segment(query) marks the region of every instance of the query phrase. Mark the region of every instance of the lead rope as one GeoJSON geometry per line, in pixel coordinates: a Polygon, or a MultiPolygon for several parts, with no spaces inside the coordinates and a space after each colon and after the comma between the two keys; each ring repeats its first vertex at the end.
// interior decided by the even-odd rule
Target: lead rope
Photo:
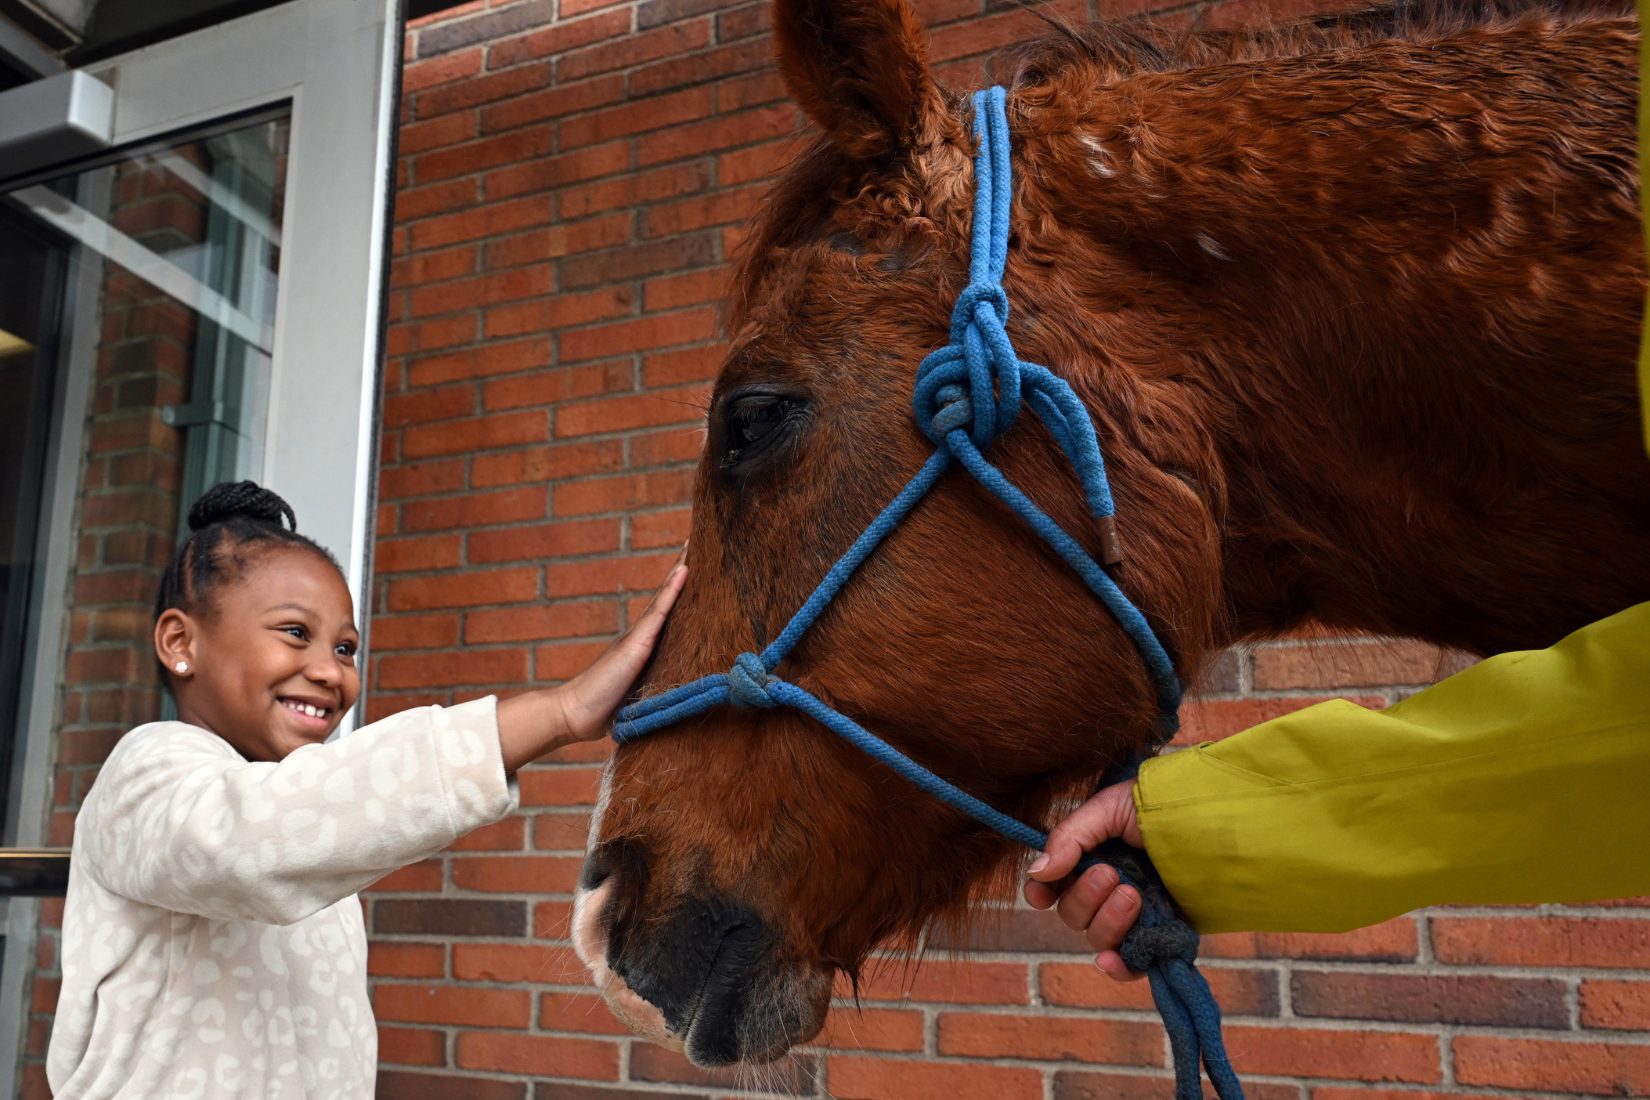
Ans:
{"type": "MultiPolygon", "coordinates": [[[[1103,557],[1109,565],[1120,561],[1113,520],[1115,511],[1093,422],[1071,387],[1045,367],[1019,359],[1004,328],[1009,306],[1002,284],[1008,243],[1012,181],[1005,90],[995,87],[975,93],[976,188],[969,284],[954,307],[950,343],[925,357],[917,372],[912,404],[920,428],[936,447],[932,456],[839,559],[777,638],[760,653],[741,653],[728,673],[712,674],[621,709],[612,736],[622,744],[724,704],[762,708],[788,706],[805,713],[908,781],[1012,841],[1042,851],[1048,835],[1001,812],[926,769],[809,692],[772,674],[858,568],[956,461],[1057,551],[1125,630],[1140,652],[1159,704],[1156,749],[1177,729],[1181,688],[1169,656],[1143,616],[1093,556],[981,455],[1028,403],[1073,465],[1100,533],[1103,557]]],[[[1242,1100],[1242,1088],[1224,1052],[1218,1005],[1194,963],[1199,937],[1179,912],[1146,854],[1114,840],[1083,856],[1078,872],[1105,861],[1142,894],[1142,914],[1119,950],[1129,967],[1146,974],[1170,1039],[1178,1100],[1202,1100],[1200,1063],[1221,1100],[1242,1100]]]]}

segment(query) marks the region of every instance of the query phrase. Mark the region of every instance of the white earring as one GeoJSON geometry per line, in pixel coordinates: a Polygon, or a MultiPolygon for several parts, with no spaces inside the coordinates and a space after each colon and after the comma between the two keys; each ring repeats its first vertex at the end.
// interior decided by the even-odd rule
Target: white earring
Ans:
{"type": "Polygon", "coordinates": [[[180,675],[187,673],[189,666],[187,662],[179,660],[174,666],[175,672],[180,675]]]}

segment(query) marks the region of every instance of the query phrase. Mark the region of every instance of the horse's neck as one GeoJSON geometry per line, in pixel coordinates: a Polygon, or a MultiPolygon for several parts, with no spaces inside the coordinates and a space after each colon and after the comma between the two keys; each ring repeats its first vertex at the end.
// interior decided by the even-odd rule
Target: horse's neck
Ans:
{"type": "Polygon", "coordinates": [[[1549,643],[1566,630],[1650,596],[1650,470],[1639,440],[1633,368],[1645,284],[1634,181],[1636,35],[1629,22],[1602,20],[1559,28],[1535,23],[1418,46],[1394,41],[1342,54],[1139,79],[1091,106],[1073,128],[1090,154],[1089,234],[1144,278],[1140,292],[1167,321],[1128,327],[1202,395],[1225,481],[1226,585],[1235,638],[1277,630],[1309,616],[1345,628],[1411,635],[1482,652],[1549,643]]]}

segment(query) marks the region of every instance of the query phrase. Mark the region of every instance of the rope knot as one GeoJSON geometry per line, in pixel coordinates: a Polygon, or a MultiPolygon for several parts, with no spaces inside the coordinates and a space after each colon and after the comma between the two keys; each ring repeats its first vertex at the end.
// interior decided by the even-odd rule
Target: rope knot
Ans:
{"type": "Polygon", "coordinates": [[[778,703],[771,695],[769,689],[779,682],[779,678],[771,674],[758,655],[750,652],[744,652],[738,656],[732,668],[727,675],[729,699],[733,704],[744,707],[768,709],[776,707],[778,703]]]}
{"type": "Polygon", "coordinates": [[[1000,329],[1006,324],[1009,308],[1006,292],[1002,285],[972,282],[961,292],[954,306],[951,324],[951,339],[953,343],[962,344],[964,331],[972,326],[978,325],[1000,329]],[[983,315],[979,312],[980,305],[988,306],[990,313],[983,315]]]}
{"type": "Polygon", "coordinates": [[[1007,296],[1002,286],[974,282],[961,291],[953,312],[950,343],[925,357],[918,369],[912,404],[922,430],[936,446],[945,449],[947,433],[966,427],[975,446],[983,449],[1007,430],[1023,407],[1023,364],[1016,354],[1004,326],[1008,310],[1007,296]]]}
{"type": "Polygon", "coordinates": [[[1119,952],[1126,964],[1135,972],[1144,972],[1157,962],[1179,959],[1190,963],[1196,959],[1199,943],[1198,934],[1187,922],[1177,919],[1164,924],[1152,926],[1136,925],[1125,938],[1119,952]]]}
{"type": "Polygon", "coordinates": [[[965,389],[958,384],[949,384],[940,388],[934,395],[935,401],[939,407],[931,423],[930,437],[942,439],[950,431],[968,426],[973,420],[972,404],[965,389]]]}

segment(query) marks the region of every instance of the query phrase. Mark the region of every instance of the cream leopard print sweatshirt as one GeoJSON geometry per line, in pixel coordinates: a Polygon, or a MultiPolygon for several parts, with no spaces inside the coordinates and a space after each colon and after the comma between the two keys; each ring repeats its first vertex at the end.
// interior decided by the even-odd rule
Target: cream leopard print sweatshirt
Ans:
{"type": "Polygon", "coordinates": [[[56,1100],[369,1100],[374,1092],[377,1040],[366,980],[366,935],[357,891],[394,869],[436,854],[459,837],[515,810],[518,793],[504,775],[493,698],[448,708],[426,707],[401,712],[330,743],[301,747],[279,763],[251,763],[210,731],[178,722],[145,724],[120,739],[77,816],[61,946],[62,986],[46,1064],[56,1100]]]}

